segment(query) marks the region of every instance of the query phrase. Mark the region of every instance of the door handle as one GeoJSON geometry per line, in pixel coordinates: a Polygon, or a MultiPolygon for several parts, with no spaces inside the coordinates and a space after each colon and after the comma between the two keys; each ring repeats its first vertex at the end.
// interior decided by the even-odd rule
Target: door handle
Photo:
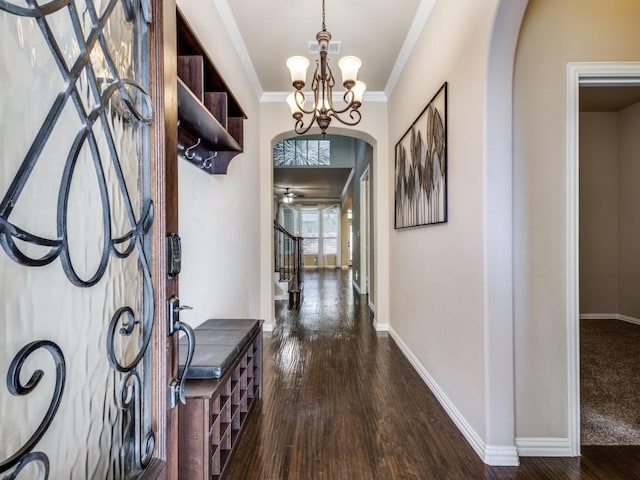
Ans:
{"type": "Polygon", "coordinates": [[[192,307],[186,305],[180,306],[179,300],[175,295],[168,299],[168,310],[167,314],[168,320],[168,335],[172,335],[180,331],[185,332],[188,342],[187,356],[182,374],[180,377],[172,379],[169,384],[169,409],[175,408],[179,402],[186,404],[184,389],[186,378],[186,374],[192,362],[195,349],[195,336],[192,328],[187,324],[180,321],[179,316],[181,310],[192,310],[192,307]]]}

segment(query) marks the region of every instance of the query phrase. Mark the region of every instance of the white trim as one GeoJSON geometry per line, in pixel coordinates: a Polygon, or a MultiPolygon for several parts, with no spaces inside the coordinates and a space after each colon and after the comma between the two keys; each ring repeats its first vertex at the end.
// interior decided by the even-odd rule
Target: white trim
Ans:
{"type": "Polygon", "coordinates": [[[513,75],[517,43],[528,0],[503,0],[498,3],[493,22],[487,64],[484,103],[484,124],[491,127],[484,130],[482,155],[483,159],[482,177],[483,239],[482,257],[483,267],[483,344],[485,435],[485,443],[515,449],[516,415],[515,371],[514,320],[514,263],[513,152],[513,75]]]}
{"type": "Polygon", "coordinates": [[[275,321],[271,323],[263,323],[263,333],[270,334],[273,330],[275,322],[275,321]]]}
{"type": "Polygon", "coordinates": [[[287,97],[291,92],[263,92],[260,98],[260,103],[278,103],[285,102],[287,97]]]}
{"type": "Polygon", "coordinates": [[[372,313],[375,315],[376,311],[375,305],[373,304],[371,300],[368,301],[368,306],[372,313]]]}
{"type": "Polygon", "coordinates": [[[230,38],[241,63],[258,99],[262,98],[263,90],[259,78],[252,62],[244,40],[241,34],[234,16],[227,0],[213,0],[214,5],[230,38]]]}
{"type": "Polygon", "coordinates": [[[340,200],[342,203],[342,199],[346,196],[347,192],[355,174],[355,168],[352,168],[341,193],[340,200]]]}
{"type": "Polygon", "coordinates": [[[579,180],[578,175],[579,153],[579,85],[617,85],[640,84],[640,62],[575,62],[567,64],[566,97],[566,152],[567,196],[566,200],[567,236],[566,248],[567,302],[567,346],[568,386],[568,436],[570,443],[570,456],[580,455],[580,418],[579,325],[579,210],[579,180]]]}
{"type": "MultiPolygon", "coordinates": [[[[270,92],[262,92],[259,97],[260,103],[285,103],[287,97],[293,92],[289,91],[283,92],[272,91],[270,92]]],[[[388,99],[384,91],[373,91],[369,92],[365,91],[363,98],[363,103],[386,103],[388,99]]],[[[334,102],[344,102],[344,92],[333,92],[332,98],[334,102]]]]}
{"type": "Polygon", "coordinates": [[[617,313],[580,313],[580,320],[587,319],[617,320],[639,325],[640,325],[640,318],[637,318],[617,313]]]}
{"type": "Polygon", "coordinates": [[[485,464],[495,466],[519,466],[519,461],[518,452],[516,446],[496,446],[486,445],[483,460],[485,464]]]}
{"type": "Polygon", "coordinates": [[[274,301],[284,300],[288,300],[288,282],[279,280],[279,272],[274,272],[273,296],[274,301]],[[277,289],[281,293],[279,294],[275,293],[277,289]]]}
{"type": "Polygon", "coordinates": [[[579,80],[573,64],[568,64],[567,87],[567,163],[566,167],[567,183],[567,241],[566,245],[567,257],[567,323],[566,327],[567,331],[568,401],[568,419],[567,430],[570,443],[569,447],[571,456],[580,455],[580,409],[579,340],[578,317],[579,308],[578,289],[578,265],[577,261],[578,249],[578,204],[577,200],[578,192],[577,161],[578,157],[578,106],[579,80]]]}
{"type": "Polygon", "coordinates": [[[410,56],[436,1],[437,0],[421,0],[420,4],[417,9],[412,23],[409,29],[385,87],[384,93],[388,99],[392,94],[410,56]]]}
{"type": "Polygon", "coordinates": [[[360,294],[368,294],[370,289],[372,268],[371,267],[371,253],[370,249],[371,245],[371,224],[372,208],[371,199],[372,177],[370,173],[370,165],[367,165],[360,177],[360,197],[359,201],[360,213],[360,233],[359,237],[360,255],[360,279],[365,282],[360,290],[360,294]],[[366,185],[366,190],[365,192],[362,185],[366,185]]]}
{"type": "Polygon", "coordinates": [[[516,444],[519,455],[525,457],[569,457],[573,456],[572,451],[571,442],[569,438],[558,438],[552,437],[548,438],[538,437],[527,438],[523,437],[516,437],[516,444]]]}
{"type": "Polygon", "coordinates": [[[618,314],[613,313],[595,313],[585,314],[581,313],[579,318],[581,319],[579,320],[588,319],[592,319],[613,320],[617,320],[618,318],[618,314]]]}
{"type": "Polygon", "coordinates": [[[385,323],[377,322],[374,316],[374,327],[377,332],[389,332],[390,328],[389,324],[385,323]]]}
{"type": "MultiPolygon", "coordinates": [[[[388,97],[384,91],[375,91],[367,92],[365,91],[363,98],[363,103],[384,103],[388,102],[388,97]]],[[[340,97],[341,99],[344,97],[340,97]]]]}
{"type": "Polygon", "coordinates": [[[621,314],[618,314],[618,320],[624,321],[626,322],[640,325],[640,319],[633,317],[621,314]]]}
{"type": "Polygon", "coordinates": [[[391,326],[388,327],[389,334],[412,365],[416,371],[434,395],[449,416],[479,457],[488,465],[518,466],[519,462],[516,448],[511,446],[487,446],[482,439],[455,406],[409,348],[391,326]]]}
{"type": "Polygon", "coordinates": [[[348,265],[342,265],[340,268],[343,270],[347,270],[351,267],[348,265]]]}

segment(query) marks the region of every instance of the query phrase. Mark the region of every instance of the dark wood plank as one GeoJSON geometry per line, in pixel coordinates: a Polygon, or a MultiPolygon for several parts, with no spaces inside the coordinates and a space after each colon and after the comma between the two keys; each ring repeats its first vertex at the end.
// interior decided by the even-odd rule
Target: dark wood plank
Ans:
{"type": "Polygon", "coordinates": [[[194,480],[197,479],[205,480],[208,475],[208,469],[209,459],[205,452],[208,452],[208,445],[209,437],[206,426],[208,425],[207,412],[205,411],[207,399],[200,399],[190,403],[188,408],[181,406],[179,416],[179,447],[180,451],[179,472],[179,478],[190,479],[194,480]],[[191,428],[194,424],[204,426],[201,428],[191,428]]]}
{"type": "Polygon", "coordinates": [[[204,58],[200,55],[189,55],[187,56],[178,56],[177,63],[177,72],[178,76],[201,103],[204,101],[204,58]]]}
{"type": "Polygon", "coordinates": [[[229,117],[227,120],[227,129],[233,138],[237,141],[241,148],[243,148],[243,137],[244,139],[243,130],[243,117],[229,117]]]}
{"type": "Polygon", "coordinates": [[[193,135],[197,135],[204,142],[208,142],[215,151],[241,151],[242,147],[238,143],[226,129],[204,106],[180,79],[177,84],[178,90],[178,106],[180,122],[180,128],[185,128],[191,131],[193,135]]]}
{"type": "MultiPolygon", "coordinates": [[[[204,97],[204,102],[205,106],[221,125],[227,130],[228,93],[224,92],[205,92],[204,97]]],[[[231,131],[233,137],[238,141],[231,131]]]]}
{"type": "Polygon", "coordinates": [[[636,447],[585,447],[581,458],[522,458],[520,467],[491,467],[484,465],[393,341],[386,335],[376,334],[371,325],[371,317],[365,298],[353,293],[348,272],[324,270],[305,272],[305,297],[299,312],[287,310],[286,303],[278,302],[276,329],[264,342],[264,397],[246,423],[245,432],[228,467],[226,480],[279,479],[346,479],[361,480],[384,479],[485,480],[530,479],[569,480],[640,479],[640,450],[636,447]]]}

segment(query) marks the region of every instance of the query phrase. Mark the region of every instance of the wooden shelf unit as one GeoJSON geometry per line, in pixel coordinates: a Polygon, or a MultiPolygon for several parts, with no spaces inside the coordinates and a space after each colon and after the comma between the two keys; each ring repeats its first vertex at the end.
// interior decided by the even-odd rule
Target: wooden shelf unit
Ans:
{"type": "Polygon", "coordinates": [[[220,379],[187,380],[185,389],[186,405],[181,405],[179,412],[179,479],[184,480],[221,480],[232,453],[240,437],[245,422],[257,399],[262,397],[262,329],[260,328],[244,348],[231,366],[220,379]]]}
{"type": "Polygon", "coordinates": [[[228,165],[233,158],[243,151],[243,122],[246,118],[245,113],[209,57],[182,14],[178,8],[177,15],[177,63],[178,85],[178,152],[184,158],[210,174],[226,174],[228,165]]]}

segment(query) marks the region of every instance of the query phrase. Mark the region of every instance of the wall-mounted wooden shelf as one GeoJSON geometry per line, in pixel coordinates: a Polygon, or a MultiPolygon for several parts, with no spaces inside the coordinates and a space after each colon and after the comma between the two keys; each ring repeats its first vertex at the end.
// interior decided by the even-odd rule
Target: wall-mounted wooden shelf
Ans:
{"type": "Polygon", "coordinates": [[[243,122],[246,116],[236,99],[179,10],[177,14],[177,33],[178,113],[179,120],[178,133],[178,153],[184,158],[210,174],[226,174],[229,162],[237,155],[243,151],[243,122]]]}
{"type": "Polygon", "coordinates": [[[210,150],[221,151],[230,151],[241,152],[242,148],[227,130],[214,116],[208,109],[204,108],[202,104],[180,78],[178,78],[178,100],[179,118],[182,126],[190,132],[198,132],[201,136],[202,142],[210,147],[210,150]]]}

